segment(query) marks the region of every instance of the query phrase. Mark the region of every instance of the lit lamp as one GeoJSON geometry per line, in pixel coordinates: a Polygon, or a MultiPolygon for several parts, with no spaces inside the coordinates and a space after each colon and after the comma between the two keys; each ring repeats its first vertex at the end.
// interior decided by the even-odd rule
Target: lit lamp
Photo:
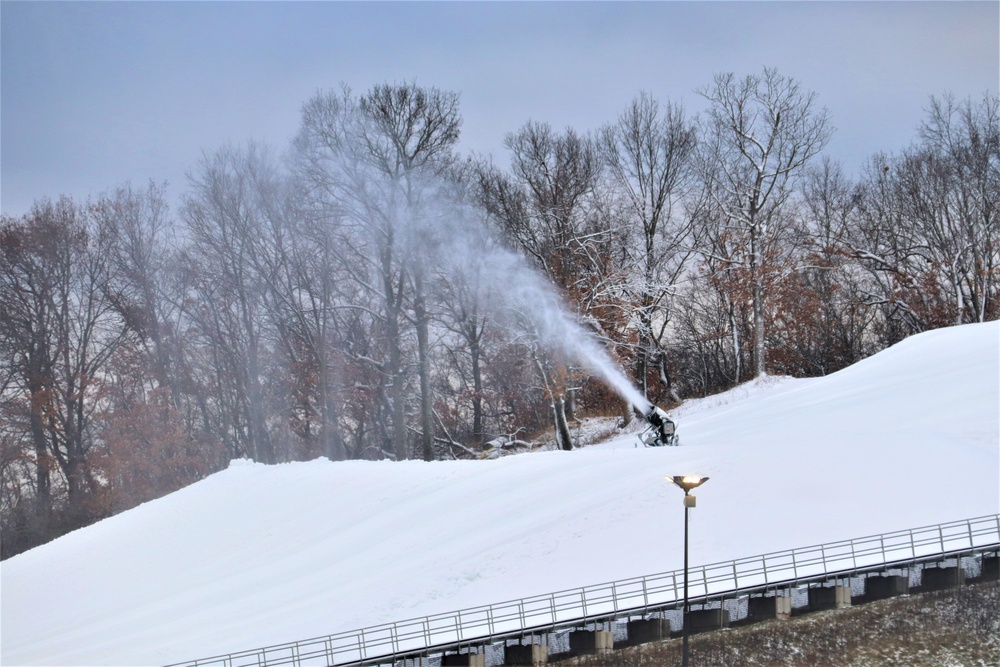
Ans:
{"type": "Polygon", "coordinates": [[[684,586],[682,663],[683,667],[689,667],[689,621],[688,616],[689,612],[688,593],[688,517],[690,508],[696,507],[696,497],[690,495],[690,491],[706,482],[710,478],[694,475],[666,477],[666,479],[680,487],[685,492],[684,501],[685,514],[684,529],[684,586]]]}

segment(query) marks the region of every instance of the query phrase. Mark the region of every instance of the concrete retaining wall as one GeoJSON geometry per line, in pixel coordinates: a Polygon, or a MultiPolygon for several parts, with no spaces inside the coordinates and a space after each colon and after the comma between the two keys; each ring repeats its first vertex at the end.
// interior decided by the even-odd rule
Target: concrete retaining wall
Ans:
{"type": "Polygon", "coordinates": [[[688,622],[690,625],[689,634],[691,634],[728,627],[730,623],[730,615],[727,609],[717,608],[719,609],[706,609],[693,611],[689,611],[688,618],[688,622]]]}
{"type": "Polygon", "coordinates": [[[866,600],[878,600],[905,594],[909,592],[909,578],[905,576],[894,576],[884,576],[870,577],[865,580],[865,592],[864,596],[866,600]]]}
{"type": "Polygon", "coordinates": [[[851,606],[851,589],[846,586],[835,586],[831,587],[817,587],[808,589],[808,610],[815,611],[846,608],[851,606]]]}
{"type": "Polygon", "coordinates": [[[1000,557],[995,556],[991,557],[986,557],[984,556],[982,560],[982,570],[980,579],[984,581],[995,581],[1000,580],[1000,557]]]}
{"type": "Polygon", "coordinates": [[[955,566],[952,567],[926,568],[922,570],[922,579],[921,588],[924,590],[940,590],[964,584],[965,578],[965,572],[959,567],[955,566]]]}
{"type": "Polygon", "coordinates": [[[751,597],[749,601],[747,618],[752,622],[757,622],[767,620],[786,620],[790,619],[792,606],[790,597],[782,596],[775,596],[771,597],[751,597]]]}
{"type": "Polygon", "coordinates": [[[505,646],[505,665],[518,666],[526,665],[535,666],[547,664],[548,660],[548,646],[545,644],[531,644],[529,645],[511,645],[505,646]]]}
{"type": "Polygon", "coordinates": [[[631,644],[638,644],[668,638],[671,636],[671,625],[669,620],[665,619],[651,619],[649,620],[641,620],[629,621],[627,624],[627,630],[628,642],[631,644]]]}
{"type": "Polygon", "coordinates": [[[569,639],[571,652],[578,655],[583,654],[604,653],[609,652],[613,649],[614,643],[614,636],[612,632],[604,630],[599,630],[595,631],[577,631],[570,633],[569,639]]]}

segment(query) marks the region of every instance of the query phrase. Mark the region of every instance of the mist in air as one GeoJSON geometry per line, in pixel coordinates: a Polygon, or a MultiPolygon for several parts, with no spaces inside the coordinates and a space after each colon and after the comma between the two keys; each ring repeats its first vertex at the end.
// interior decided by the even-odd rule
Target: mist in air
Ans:
{"type": "Polygon", "coordinates": [[[406,243],[429,244],[430,252],[410,252],[415,261],[430,264],[419,268],[425,272],[440,271],[449,282],[472,286],[477,304],[496,320],[514,320],[525,326],[545,349],[579,365],[599,377],[632,406],[646,415],[653,405],[634,385],[598,339],[577,321],[551,283],[528,263],[525,258],[504,246],[491,235],[486,223],[476,217],[474,212],[462,206],[445,206],[432,215],[411,217],[410,222],[400,221],[404,228],[400,238],[406,243]]]}

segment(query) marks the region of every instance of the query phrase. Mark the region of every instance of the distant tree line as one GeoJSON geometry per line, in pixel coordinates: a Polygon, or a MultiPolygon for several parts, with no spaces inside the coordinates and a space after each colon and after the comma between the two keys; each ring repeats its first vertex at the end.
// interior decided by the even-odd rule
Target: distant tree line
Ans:
{"type": "Polygon", "coordinates": [[[709,105],[699,117],[641,93],[604,127],[589,134],[531,121],[506,136],[503,164],[457,153],[461,120],[458,94],[408,83],[377,86],[360,95],[346,88],[319,93],[302,106],[301,126],[285,158],[254,142],[207,152],[191,172],[177,211],[168,210],[165,185],[123,185],[85,203],[66,197],[36,202],[29,214],[0,220],[0,510],[4,558],[86,524],[181,488],[243,457],[266,463],[313,459],[473,458],[490,449],[548,443],[571,449],[570,425],[582,414],[630,416],[620,397],[540,335],[539,313],[509,298],[525,269],[497,258],[517,256],[561,296],[568,311],[610,351],[649,399],[666,408],[685,398],[716,393],[765,373],[812,377],[837,371],[914,333],[938,327],[997,319],[1000,281],[1000,108],[996,94],[967,100],[933,96],[913,143],[895,154],[874,154],[854,178],[823,153],[834,127],[815,95],[771,68],[741,78],[723,73],[698,92],[709,105]]]}

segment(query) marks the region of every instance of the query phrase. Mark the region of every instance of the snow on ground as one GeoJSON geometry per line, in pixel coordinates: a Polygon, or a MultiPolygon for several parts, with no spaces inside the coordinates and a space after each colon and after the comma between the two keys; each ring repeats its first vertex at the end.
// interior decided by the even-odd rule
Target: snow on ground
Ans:
{"type": "Polygon", "coordinates": [[[312,637],[381,623],[682,567],[682,493],[663,476],[696,472],[709,475],[691,519],[691,564],[702,564],[789,548],[996,513],[1000,502],[1000,322],[927,332],[829,377],[811,379],[765,378],[720,396],[687,403],[673,413],[680,423],[681,448],[636,448],[636,433],[573,452],[554,451],[482,461],[438,462],[315,462],[268,466],[241,462],[193,486],[71,534],[0,564],[2,665],[64,665],[161,664],[312,637]]]}

